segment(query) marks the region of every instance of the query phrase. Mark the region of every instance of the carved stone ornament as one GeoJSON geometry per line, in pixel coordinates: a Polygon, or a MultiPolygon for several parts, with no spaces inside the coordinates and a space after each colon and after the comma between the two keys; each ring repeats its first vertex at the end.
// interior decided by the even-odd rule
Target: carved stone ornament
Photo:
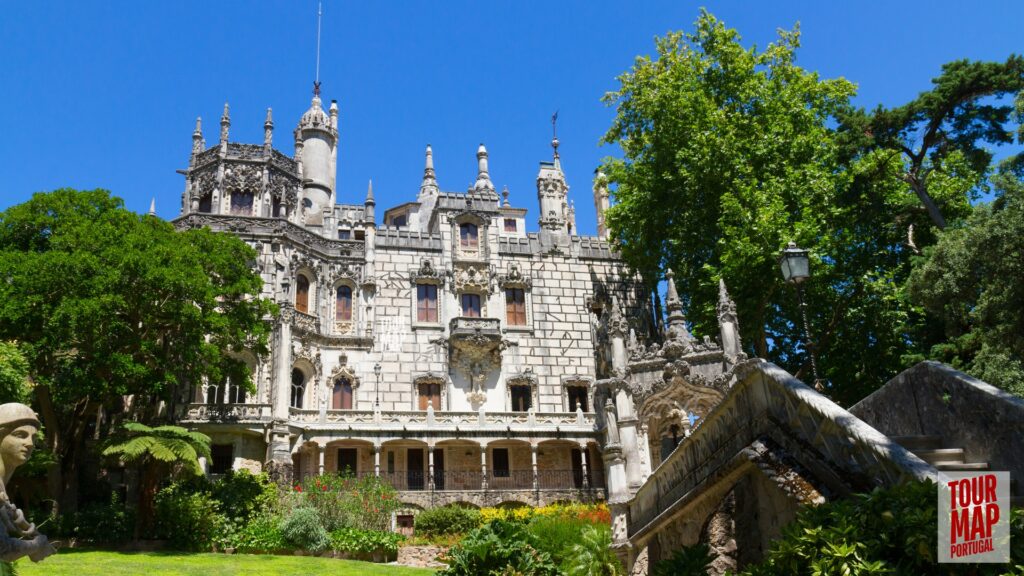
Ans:
{"type": "Polygon", "coordinates": [[[297,191],[298,181],[271,169],[269,176],[268,187],[271,197],[278,200],[285,206],[289,208],[294,207],[297,202],[297,191]]]}
{"type": "Polygon", "coordinates": [[[212,195],[213,191],[216,186],[216,172],[212,169],[206,169],[192,172],[190,176],[191,185],[190,194],[191,199],[197,201],[205,196],[212,195]]]}
{"type": "Polygon", "coordinates": [[[538,195],[543,198],[553,198],[560,199],[568,192],[568,187],[562,178],[553,175],[549,175],[544,177],[539,177],[537,181],[538,195]]]}
{"type": "Polygon", "coordinates": [[[342,281],[348,281],[355,286],[360,282],[362,275],[362,265],[353,265],[347,262],[341,262],[330,265],[331,276],[335,284],[342,281]]]}
{"type": "Polygon", "coordinates": [[[532,277],[524,275],[517,264],[510,264],[508,273],[500,276],[498,280],[499,284],[502,288],[521,288],[529,291],[532,287],[532,277]]]}
{"type": "Polygon", "coordinates": [[[255,193],[262,188],[262,168],[254,165],[231,163],[224,169],[224,189],[230,193],[241,192],[255,193]]]}
{"type": "Polygon", "coordinates": [[[493,271],[488,267],[478,267],[474,265],[470,265],[465,267],[460,266],[456,268],[450,273],[453,280],[454,290],[457,292],[463,292],[490,293],[492,288],[493,271]]]}
{"type": "Polygon", "coordinates": [[[319,265],[317,261],[310,257],[296,251],[292,253],[290,260],[290,264],[292,271],[296,272],[301,269],[311,273],[313,281],[317,281],[319,277],[319,265]]]}
{"type": "Polygon", "coordinates": [[[443,272],[435,267],[429,258],[422,259],[418,269],[413,269],[410,273],[410,280],[413,285],[424,283],[436,284],[443,288],[444,282],[444,276],[443,272]]]}
{"type": "Polygon", "coordinates": [[[340,379],[347,379],[353,388],[358,388],[360,384],[360,379],[352,369],[346,364],[347,358],[343,356],[335,367],[328,376],[326,386],[329,390],[333,389],[334,382],[340,379]]]}
{"type": "Polygon", "coordinates": [[[617,301],[614,298],[612,304],[609,308],[607,323],[607,331],[610,337],[616,337],[625,338],[629,332],[629,326],[628,321],[622,313],[617,301]]]}
{"type": "Polygon", "coordinates": [[[30,407],[17,403],[0,404],[0,474],[2,481],[0,496],[0,557],[4,564],[2,568],[5,574],[13,573],[11,563],[26,556],[34,562],[38,562],[57,551],[45,535],[39,533],[34,524],[27,521],[22,511],[11,502],[6,489],[16,468],[28,461],[34,449],[34,437],[41,428],[39,420],[30,407]]]}
{"type": "Polygon", "coordinates": [[[304,340],[294,340],[292,346],[293,357],[292,358],[293,363],[300,360],[304,360],[310,363],[315,369],[318,375],[322,372],[322,366],[320,350],[304,340]]]}

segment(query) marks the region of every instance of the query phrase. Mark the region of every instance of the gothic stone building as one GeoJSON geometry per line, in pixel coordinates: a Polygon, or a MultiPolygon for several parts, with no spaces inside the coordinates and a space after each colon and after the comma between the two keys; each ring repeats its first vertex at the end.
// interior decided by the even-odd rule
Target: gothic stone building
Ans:
{"type": "MultiPolygon", "coordinates": [[[[233,384],[198,386],[179,419],[213,437],[213,457],[205,464],[211,474],[239,468],[270,469],[295,479],[342,470],[386,477],[410,504],[424,507],[459,501],[488,506],[510,501],[536,505],[570,498],[605,498],[607,470],[629,476],[612,480],[636,489],[659,458],[663,443],[680,430],[666,427],[649,439],[646,424],[637,420],[630,397],[617,389],[629,354],[639,349],[636,334],[652,334],[648,299],[636,276],[627,271],[608,242],[602,215],[609,198],[600,173],[593,188],[600,235],[577,236],[555,138],[553,161],[542,161],[536,178],[540,232],[526,232],[527,209],[511,206],[507,189],[499,195],[489,175],[487,150],[479,146],[476,183],[464,193],[440,190],[429,145],[416,200],[378,212],[371,187],[360,204],[336,189],[339,112],[335,102],[325,111],[317,94],[294,130],[294,155],[286,155],[271,146],[274,125],[268,109],[262,145],[229,142],[230,115],[225,105],[218,144],[207,148],[197,121],[178,227],[206,227],[235,234],[255,249],[265,297],[279,304],[269,357],[246,356],[257,389],[254,395],[233,384]],[[605,450],[606,413],[615,428],[614,450],[605,450]]],[[[704,359],[711,377],[726,366],[720,347],[706,341],[704,359]]],[[[689,423],[677,408],[675,419],[685,428],[689,423]]]]}

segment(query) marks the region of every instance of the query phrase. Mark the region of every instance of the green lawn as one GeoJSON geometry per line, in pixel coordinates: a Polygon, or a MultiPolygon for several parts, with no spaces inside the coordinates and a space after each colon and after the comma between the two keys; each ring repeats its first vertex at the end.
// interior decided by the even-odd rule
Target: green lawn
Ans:
{"type": "Polygon", "coordinates": [[[26,558],[18,562],[19,576],[218,576],[239,575],[268,576],[345,575],[359,576],[390,575],[413,576],[434,574],[434,570],[402,567],[392,565],[323,558],[287,556],[162,553],[126,553],[94,551],[63,550],[39,563],[33,563],[26,558]]]}

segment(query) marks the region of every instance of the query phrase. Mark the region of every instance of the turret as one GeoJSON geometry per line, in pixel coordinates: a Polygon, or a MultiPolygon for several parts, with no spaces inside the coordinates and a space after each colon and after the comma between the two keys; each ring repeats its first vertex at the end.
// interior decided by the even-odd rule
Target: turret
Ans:
{"type": "Polygon", "coordinates": [[[336,102],[331,105],[329,114],[322,109],[318,89],[308,109],[301,118],[296,131],[296,155],[302,166],[302,192],[299,209],[301,224],[319,226],[323,224],[323,211],[331,207],[335,187],[336,169],[336,159],[338,110],[336,102]]]}
{"type": "Polygon", "coordinates": [[[428,144],[426,148],[425,157],[425,165],[423,178],[421,184],[418,201],[422,203],[426,197],[437,194],[439,190],[435,172],[432,151],[432,147],[428,144]]]}
{"type": "Polygon", "coordinates": [[[272,148],[272,139],[274,124],[272,118],[272,109],[268,107],[264,124],[264,143],[265,153],[269,154],[269,153],[272,148]]]}
{"type": "Polygon", "coordinates": [[[552,162],[541,162],[537,180],[537,189],[540,211],[540,239],[543,247],[549,249],[560,246],[564,248],[569,245],[567,200],[568,188],[561,167],[558,151],[558,140],[554,137],[552,144],[554,151],[554,158],[552,162]]]}
{"type": "Polygon", "coordinates": [[[595,170],[595,175],[593,188],[594,202],[597,219],[597,234],[600,239],[604,240],[608,240],[608,231],[605,219],[605,213],[609,206],[609,194],[607,186],[607,177],[599,168],[595,170]]]}

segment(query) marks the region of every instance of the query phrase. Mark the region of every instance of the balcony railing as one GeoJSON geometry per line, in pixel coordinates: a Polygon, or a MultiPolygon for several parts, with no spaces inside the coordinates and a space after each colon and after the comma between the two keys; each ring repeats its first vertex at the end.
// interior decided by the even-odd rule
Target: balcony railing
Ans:
{"type": "Polygon", "coordinates": [[[271,420],[271,404],[211,404],[195,403],[186,406],[181,420],[188,422],[226,422],[249,421],[260,421],[271,420]]]}
{"type": "Polygon", "coordinates": [[[448,411],[394,410],[380,411],[379,423],[373,410],[326,410],[322,418],[319,410],[290,408],[288,417],[293,423],[345,425],[355,430],[377,431],[390,425],[396,428],[410,430],[454,430],[458,428],[465,431],[475,429],[548,430],[575,431],[583,430],[592,431],[595,427],[595,413],[570,412],[484,412],[481,419],[481,412],[448,411]]]}
{"type": "MultiPolygon", "coordinates": [[[[489,472],[451,470],[437,471],[432,475],[423,471],[414,471],[403,470],[390,473],[382,471],[380,477],[398,491],[420,491],[424,490],[445,491],[475,491],[482,490],[495,491],[518,490],[578,490],[603,488],[603,479],[590,474],[585,480],[582,470],[537,470],[536,477],[532,470],[487,471],[489,472]]],[[[372,475],[373,472],[359,474],[359,476],[372,475]]]]}

